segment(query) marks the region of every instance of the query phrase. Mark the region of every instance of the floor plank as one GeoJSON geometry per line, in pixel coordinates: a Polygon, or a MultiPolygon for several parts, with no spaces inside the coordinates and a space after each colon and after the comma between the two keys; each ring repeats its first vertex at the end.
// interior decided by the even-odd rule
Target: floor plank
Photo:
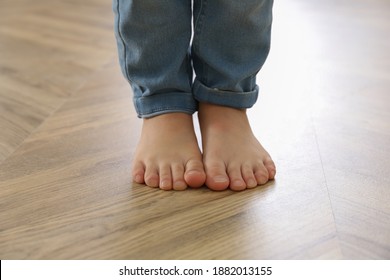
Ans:
{"type": "Polygon", "coordinates": [[[89,1],[92,5],[79,4],[77,9],[68,1],[52,1],[42,0],[31,3],[25,0],[1,1],[0,6],[1,10],[0,15],[0,104],[1,108],[0,123],[3,131],[0,135],[0,162],[13,152],[39,125],[57,109],[86,81],[87,77],[113,59],[112,44],[112,18],[110,14],[110,5],[104,1],[89,1]],[[102,13],[108,17],[98,18],[102,13]]]}

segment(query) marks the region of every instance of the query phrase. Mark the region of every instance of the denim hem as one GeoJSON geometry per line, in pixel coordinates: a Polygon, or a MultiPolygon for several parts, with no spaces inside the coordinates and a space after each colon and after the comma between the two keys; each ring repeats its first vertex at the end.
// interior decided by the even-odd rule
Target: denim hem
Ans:
{"type": "Polygon", "coordinates": [[[141,97],[137,97],[133,99],[137,114],[139,118],[148,118],[157,116],[162,114],[178,112],[186,113],[191,115],[197,111],[198,107],[198,102],[193,98],[192,93],[180,92],[174,92],[141,97]]]}
{"type": "Polygon", "coordinates": [[[193,87],[193,95],[195,99],[199,102],[209,103],[217,105],[225,106],[240,109],[250,108],[256,103],[258,96],[259,89],[256,84],[254,90],[247,92],[238,92],[222,90],[214,88],[210,88],[201,83],[199,80],[195,80],[193,87]]]}

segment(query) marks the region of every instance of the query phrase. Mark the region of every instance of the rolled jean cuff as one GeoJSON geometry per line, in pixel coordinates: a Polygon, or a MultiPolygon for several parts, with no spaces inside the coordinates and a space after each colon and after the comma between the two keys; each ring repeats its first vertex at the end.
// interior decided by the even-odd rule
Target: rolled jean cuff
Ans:
{"type": "Polygon", "coordinates": [[[221,90],[216,88],[210,88],[206,86],[199,81],[195,79],[193,87],[193,93],[194,97],[198,102],[209,103],[217,105],[230,107],[239,109],[243,109],[250,108],[256,103],[258,96],[259,89],[256,84],[255,87],[252,91],[246,92],[241,92],[221,90]]]}
{"type": "Polygon", "coordinates": [[[192,114],[197,111],[198,107],[198,102],[193,98],[192,93],[180,92],[174,92],[172,93],[167,93],[141,97],[136,97],[133,99],[137,114],[139,118],[149,118],[168,113],[175,113],[179,112],[183,113],[192,114]]]}

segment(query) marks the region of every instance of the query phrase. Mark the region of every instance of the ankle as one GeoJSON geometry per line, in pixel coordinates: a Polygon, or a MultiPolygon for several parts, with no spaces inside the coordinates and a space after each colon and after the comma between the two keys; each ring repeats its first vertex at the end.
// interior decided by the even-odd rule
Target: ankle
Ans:
{"type": "Polygon", "coordinates": [[[222,106],[212,104],[204,103],[199,103],[199,111],[198,115],[200,124],[202,129],[209,128],[215,130],[221,130],[228,131],[235,128],[238,124],[242,129],[250,128],[249,121],[247,117],[246,109],[240,109],[222,106]]]}
{"type": "Polygon", "coordinates": [[[149,118],[143,119],[143,128],[146,129],[150,128],[155,130],[160,128],[166,130],[171,130],[176,131],[179,129],[183,128],[187,129],[189,127],[193,129],[193,124],[192,115],[191,115],[184,113],[168,113],[149,118]]]}

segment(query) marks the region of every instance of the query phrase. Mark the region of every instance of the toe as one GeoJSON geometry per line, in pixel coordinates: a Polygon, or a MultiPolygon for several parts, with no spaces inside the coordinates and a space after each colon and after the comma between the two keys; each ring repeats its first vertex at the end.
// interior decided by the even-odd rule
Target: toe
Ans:
{"type": "Polygon", "coordinates": [[[164,164],[160,167],[159,172],[159,185],[160,189],[165,190],[171,190],[172,188],[172,178],[171,169],[169,165],[168,164],[164,164]]]}
{"type": "Polygon", "coordinates": [[[211,163],[208,168],[206,165],[206,184],[210,189],[218,191],[227,189],[229,186],[229,182],[230,184],[229,178],[226,172],[226,168],[225,163],[221,162],[219,163],[211,163]]]}
{"type": "Polygon", "coordinates": [[[184,179],[187,185],[195,188],[203,186],[206,180],[206,174],[204,170],[203,164],[201,160],[194,159],[187,161],[185,168],[184,179]]]}
{"type": "Polygon", "coordinates": [[[254,175],[252,166],[246,164],[242,166],[241,170],[242,174],[242,178],[243,178],[246,184],[247,188],[253,188],[257,186],[257,181],[254,175]]]}
{"type": "Polygon", "coordinates": [[[230,183],[229,188],[235,191],[240,191],[246,189],[246,184],[241,174],[241,170],[240,166],[234,166],[230,168],[228,168],[228,174],[230,183]]]}
{"type": "Polygon", "coordinates": [[[138,162],[134,164],[132,173],[133,177],[133,181],[139,184],[144,184],[145,182],[144,178],[145,174],[145,168],[142,162],[138,162]]]}
{"type": "Polygon", "coordinates": [[[144,180],[146,185],[152,187],[157,188],[159,185],[159,180],[158,169],[155,167],[151,165],[150,166],[146,168],[145,173],[144,180]]]}
{"type": "Polygon", "coordinates": [[[267,170],[264,165],[261,165],[255,170],[254,174],[258,185],[262,185],[268,182],[269,178],[269,175],[267,170]]]}
{"type": "Polygon", "coordinates": [[[184,179],[184,166],[181,164],[175,164],[171,167],[172,175],[172,180],[173,184],[172,186],[174,190],[185,190],[187,187],[187,185],[184,179]]]}
{"type": "Polygon", "coordinates": [[[276,174],[276,169],[275,165],[273,161],[269,156],[264,162],[264,165],[267,170],[269,175],[269,179],[272,180],[273,180],[276,174]]]}
{"type": "Polygon", "coordinates": [[[173,181],[173,189],[177,191],[181,191],[187,189],[187,185],[185,181],[183,180],[176,180],[178,181],[173,181]]]}

